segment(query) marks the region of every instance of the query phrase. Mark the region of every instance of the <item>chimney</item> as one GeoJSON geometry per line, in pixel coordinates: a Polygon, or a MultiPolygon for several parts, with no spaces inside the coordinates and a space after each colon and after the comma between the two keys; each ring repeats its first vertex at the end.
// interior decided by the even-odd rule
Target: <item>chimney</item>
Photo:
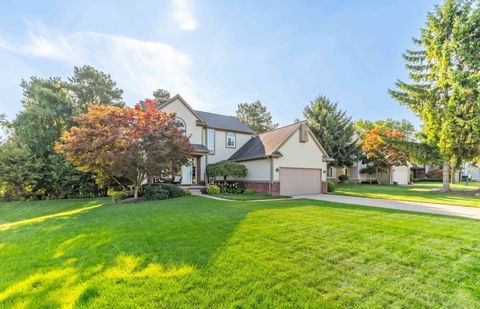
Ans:
{"type": "Polygon", "coordinates": [[[299,142],[303,143],[308,142],[308,128],[306,123],[305,122],[300,125],[299,140],[299,142]]]}

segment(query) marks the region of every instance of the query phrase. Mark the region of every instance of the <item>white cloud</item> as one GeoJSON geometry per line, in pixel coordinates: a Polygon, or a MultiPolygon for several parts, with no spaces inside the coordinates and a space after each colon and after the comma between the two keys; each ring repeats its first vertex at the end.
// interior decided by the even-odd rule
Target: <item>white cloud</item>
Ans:
{"type": "MultiPolygon", "coordinates": [[[[210,96],[206,91],[207,87],[200,86],[192,79],[191,64],[191,56],[177,50],[173,46],[161,42],[147,41],[125,36],[118,36],[95,32],[77,32],[66,34],[59,31],[46,29],[43,25],[36,25],[35,27],[29,26],[28,34],[25,41],[17,44],[13,44],[0,38],[0,48],[24,56],[51,59],[73,66],[80,66],[86,64],[92,65],[98,69],[110,74],[120,88],[125,90],[126,99],[142,99],[146,97],[151,97],[153,89],[164,88],[172,92],[172,94],[179,93],[196,108],[203,108],[210,109],[211,105],[201,99],[210,96]]],[[[126,102],[131,104],[136,102],[126,102]]]]}
{"type": "Polygon", "coordinates": [[[193,8],[193,4],[192,0],[172,0],[172,14],[180,29],[190,31],[197,29],[198,23],[194,17],[193,8]]]}

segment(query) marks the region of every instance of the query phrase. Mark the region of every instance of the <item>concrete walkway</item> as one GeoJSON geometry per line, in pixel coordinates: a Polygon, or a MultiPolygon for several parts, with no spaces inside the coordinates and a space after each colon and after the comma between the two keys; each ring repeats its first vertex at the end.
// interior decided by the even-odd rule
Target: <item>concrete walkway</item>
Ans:
{"type": "Polygon", "coordinates": [[[457,206],[441,204],[436,204],[416,202],[399,201],[393,200],[368,198],[347,196],[323,194],[319,194],[315,195],[298,195],[293,198],[302,198],[320,200],[325,201],[342,203],[385,208],[434,214],[464,217],[480,220],[480,208],[475,207],[457,206]]]}

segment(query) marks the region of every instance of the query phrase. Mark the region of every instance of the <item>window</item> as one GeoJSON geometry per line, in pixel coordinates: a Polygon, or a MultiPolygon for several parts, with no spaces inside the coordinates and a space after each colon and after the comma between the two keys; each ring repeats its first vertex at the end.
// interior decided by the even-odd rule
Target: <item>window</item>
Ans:
{"type": "Polygon", "coordinates": [[[186,127],[185,123],[181,118],[177,117],[176,116],[174,120],[179,130],[180,131],[184,133],[185,135],[186,133],[186,127]]]}
{"type": "Polygon", "coordinates": [[[331,167],[329,167],[327,171],[327,177],[332,177],[333,173],[333,168],[331,167]]]}
{"type": "Polygon", "coordinates": [[[226,147],[233,148],[237,147],[236,146],[236,144],[235,137],[236,137],[234,133],[229,132],[227,133],[226,134],[226,147]]]}
{"type": "Polygon", "coordinates": [[[207,129],[207,147],[210,153],[214,153],[215,151],[215,130],[213,129],[207,129]]]}

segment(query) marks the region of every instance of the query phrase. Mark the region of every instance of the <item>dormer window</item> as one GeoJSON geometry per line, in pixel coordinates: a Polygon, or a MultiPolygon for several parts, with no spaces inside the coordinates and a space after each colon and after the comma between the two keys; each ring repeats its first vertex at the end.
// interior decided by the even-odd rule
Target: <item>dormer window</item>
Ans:
{"type": "Polygon", "coordinates": [[[180,118],[176,116],[174,120],[176,124],[179,131],[185,134],[186,134],[186,126],[184,121],[180,118]]]}
{"type": "Polygon", "coordinates": [[[235,148],[236,146],[236,138],[235,133],[229,132],[227,133],[226,134],[226,147],[231,148],[235,148]]]}

